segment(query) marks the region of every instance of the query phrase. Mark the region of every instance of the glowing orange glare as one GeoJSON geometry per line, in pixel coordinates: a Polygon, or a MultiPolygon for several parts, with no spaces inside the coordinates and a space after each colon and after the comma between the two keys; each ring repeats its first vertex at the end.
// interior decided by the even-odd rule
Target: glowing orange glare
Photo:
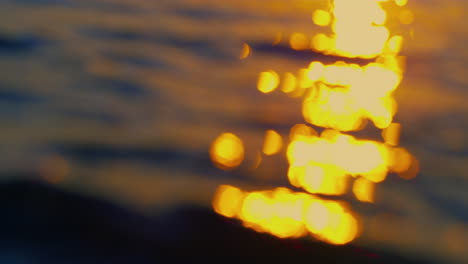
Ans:
{"type": "Polygon", "coordinates": [[[330,24],[331,20],[331,16],[329,12],[323,10],[317,9],[319,10],[314,11],[312,18],[314,23],[319,26],[327,26],[330,24]]]}
{"type": "Polygon", "coordinates": [[[355,239],[358,233],[358,220],[351,214],[347,210],[342,204],[329,201],[319,201],[312,202],[311,206],[306,210],[305,217],[306,226],[308,230],[319,238],[330,243],[340,245],[348,243],[355,239]]]}
{"type": "Polygon", "coordinates": [[[317,136],[318,134],[316,130],[304,124],[295,124],[290,130],[290,134],[289,136],[291,140],[294,140],[296,137],[301,136],[317,136]]]}
{"type": "Polygon", "coordinates": [[[325,185],[324,182],[326,179],[325,171],[322,167],[318,166],[310,166],[310,165],[305,167],[304,175],[302,175],[301,184],[308,192],[314,193],[318,193],[323,185],[325,185]]]}
{"type": "Polygon", "coordinates": [[[288,72],[288,73],[285,74],[282,82],[282,86],[281,90],[285,93],[289,93],[293,92],[296,88],[297,82],[296,78],[293,74],[288,72]]]}
{"type": "Polygon", "coordinates": [[[396,104],[391,93],[396,89],[401,80],[400,61],[387,56],[382,58],[379,63],[371,63],[363,67],[353,64],[349,64],[339,61],[334,64],[325,66],[319,62],[312,62],[307,69],[301,71],[300,86],[309,90],[303,104],[303,115],[307,122],[317,126],[331,128],[343,131],[351,131],[361,129],[367,119],[371,119],[378,128],[384,128],[390,125],[396,112],[396,104]]]}
{"type": "Polygon", "coordinates": [[[288,170],[288,179],[291,184],[292,185],[296,187],[301,187],[302,185],[302,181],[301,176],[302,178],[305,173],[305,167],[303,166],[290,166],[288,170]]]}
{"type": "MultiPolygon", "coordinates": [[[[339,131],[331,129],[324,129],[320,135],[320,137],[331,142],[336,142],[338,138],[342,135],[339,131]]],[[[352,138],[349,136],[345,136],[342,138],[352,138]]]]}
{"type": "Polygon", "coordinates": [[[325,130],[321,137],[311,136],[301,136],[294,138],[287,150],[287,157],[291,167],[311,166],[307,169],[301,170],[295,170],[294,177],[290,174],[290,179],[295,186],[299,185],[309,191],[314,193],[335,194],[341,194],[345,192],[346,188],[346,179],[345,175],[351,175],[355,176],[360,175],[373,182],[380,182],[384,180],[391,162],[391,156],[387,147],[380,143],[366,140],[358,140],[351,136],[344,135],[336,131],[330,130],[325,130]]]}
{"type": "Polygon", "coordinates": [[[250,56],[252,51],[250,46],[246,43],[244,43],[242,49],[240,56],[240,59],[245,59],[250,56]]]}
{"type": "MultiPolygon", "coordinates": [[[[419,163],[406,149],[398,148],[401,125],[392,122],[398,108],[393,93],[401,83],[405,65],[405,58],[398,55],[402,48],[403,36],[391,34],[386,25],[387,15],[382,3],[391,0],[334,0],[328,11],[316,10],[312,15],[313,22],[319,26],[330,26],[331,34],[318,33],[310,39],[304,33],[293,33],[288,40],[292,49],[299,50],[311,48],[326,55],[335,55],[348,58],[374,59],[365,65],[351,64],[341,61],[326,65],[318,61],[312,61],[307,68],[300,68],[297,74],[285,73],[280,90],[292,97],[303,96],[302,112],[305,122],[325,129],[320,134],[308,125],[298,124],[291,128],[289,136],[290,142],[286,150],[286,157],[289,164],[287,176],[292,186],[304,189],[307,193],[294,192],[286,188],[280,188],[264,191],[245,192],[233,186],[223,185],[219,187],[213,200],[213,208],[219,214],[241,220],[244,226],[259,232],[269,233],[280,238],[295,238],[309,234],[316,238],[331,244],[342,245],[353,241],[359,234],[360,221],[346,203],[323,199],[314,195],[343,195],[350,190],[360,202],[374,203],[376,184],[385,180],[389,172],[394,172],[404,179],[413,179],[419,171],[419,163]],[[383,142],[358,139],[343,132],[361,130],[369,121],[382,131],[383,142]],[[354,178],[351,189],[349,183],[354,178]]],[[[231,133],[224,133],[213,142],[210,151],[211,158],[216,166],[226,169],[238,166],[244,158],[244,148],[241,140],[231,133]]],[[[265,134],[264,144],[254,168],[261,162],[261,154],[272,155],[280,152],[284,141],[276,131],[268,130],[265,134]]],[[[257,86],[262,93],[269,93],[278,88],[280,81],[278,74],[272,70],[260,73],[257,86]]],[[[404,8],[397,16],[402,24],[411,24],[414,20],[414,13],[404,8]]],[[[247,58],[251,53],[251,47],[244,43],[241,59],[247,58]]],[[[399,6],[405,6],[408,0],[393,0],[399,6]]],[[[277,33],[273,46],[281,42],[281,34],[277,33]]]]}
{"type": "Polygon", "coordinates": [[[310,41],[308,37],[304,34],[295,32],[297,33],[293,33],[290,38],[290,45],[292,49],[297,50],[302,50],[306,49],[310,47],[310,41]]]}
{"type": "Polygon", "coordinates": [[[222,185],[217,188],[212,204],[214,209],[217,213],[226,217],[230,217],[230,218],[234,217],[238,214],[242,201],[244,195],[242,191],[238,188],[232,186],[226,185],[222,185]]]}
{"type": "Polygon", "coordinates": [[[390,164],[391,169],[393,172],[402,173],[406,171],[410,168],[412,160],[412,156],[411,155],[406,149],[402,148],[394,148],[391,153],[392,155],[392,160],[390,164]]]}
{"type": "Polygon", "coordinates": [[[269,93],[273,91],[278,87],[279,83],[279,78],[278,74],[274,71],[267,71],[260,73],[257,86],[259,91],[263,93],[269,93]]]}
{"type": "Polygon", "coordinates": [[[406,5],[408,1],[409,0],[394,0],[396,4],[397,5],[402,7],[406,5]]]}
{"type": "Polygon", "coordinates": [[[310,80],[308,74],[309,76],[309,70],[304,68],[303,68],[299,70],[298,79],[299,80],[298,85],[301,88],[306,89],[310,88],[314,85],[314,81],[310,80]]]}
{"type": "Polygon", "coordinates": [[[293,238],[302,236],[305,230],[302,223],[293,219],[289,218],[286,218],[276,217],[270,220],[269,224],[268,229],[270,233],[280,238],[293,238]]]}
{"type": "Polygon", "coordinates": [[[215,139],[211,146],[210,151],[210,156],[213,163],[219,168],[225,170],[234,168],[240,165],[244,158],[244,149],[243,144],[240,138],[235,135],[231,133],[223,133],[215,139]]]}
{"type": "Polygon", "coordinates": [[[307,70],[307,77],[308,77],[310,81],[317,81],[321,79],[324,74],[325,70],[324,66],[321,62],[317,61],[312,61],[314,62],[311,62],[307,70]]]}
{"type": "Polygon", "coordinates": [[[354,181],[354,182],[352,190],[355,196],[359,201],[363,202],[367,202],[371,203],[374,202],[374,194],[375,184],[372,182],[364,178],[359,178],[354,181]]]}
{"type": "Polygon", "coordinates": [[[324,34],[320,33],[316,35],[315,35],[312,40],[312,45],[315,50],[322,52],[327,52],[333,50],[334,44],[332,39],[331,39],[327,36],[324,34]]]}
{"type": "Polygon", "coordinates": [[[264,195],[260,193],[254,193],[249,193],[244,200],[241,211],[242,218],[246,221],[251,222],[266,220],[270,217],[272,212],[269,209],[269,198],[264,195]]]}
{"type": "Polygon", "coordinates": [[[341,202],[331,201],[327,201],[314,196],[303,193],[297,193],[285,188],[278,188],[270,191],[244,192],[235,187],[224,185],[219,187],[217,192],[213,201],[213,206],[217,213],[230,217],[235,217],[240,219],[246,227],[251,228],[259,232],[266,232],[281,238],[290,238],[303,236],[308,231],[315,237],[324,241],[335,244],[345,244],[353,240],[357,234],[357,220],[348,212],[347,205],[341,202]]]}
{"type": "Polygon", "coordinates": [[[331,195],[341,195],[346,192],[347,180],[345,172],[334,166],[314,165],[309,165],[305,167],[304,175],[298,175],[300,186],[304,188],[307,192],[313,193],[331,195]]]}
{"type": "Polygon", "coordinates": [[[362,85],[367,85],[366,90],[370,93],[374,92],[377,94],[370,94],[378,97],[383,98],[391,92],[395,90],[399,84],[401,80],[401,76],[396,70],[388,69],[383,65],[376,63],[372,63],[365,67],[364,72],[364,84],[362,85]],[[371,85],[373,85],[374,89],[370,89],[371,85]],[[375,85],[380,88],[375,89],[375,85]]]}
{"type": "Polygon", "coordinates": [[[348,243],[352,241],[357,237],[358,233],[358,221],[354,216],[349,213],[343,213],[338,221],[334,222],[337,223],[331,227],[327,234],[326,239],[329,243],[339,245],[343,245],[348,243]]]}
{"type": "Polygon", "coordinates": [[[391,125],[386,128],[382,130],[382,136],[386,144],[390,145],[391,146],[397,146],[399,143],[399,139],[401,131],[401,125],[398,123],[392,123],[391,125]]]}
{"type": "Polygon", "coordinates": [[[398,36],[394,36],[389,39],[387,44],[388,46],[388,47],[392,53],[399,53],[401,49],[403,40],[402,36],[396,35],[398,36]]]}
{"type": "Polygon", "coordinates": [[[306,91],[306,88],[305,88],[300,85],[298,85],[297,87],[296,85],[296,89],[293,92],[288,94],[289,96],[293,98],[297,98],[303,96],[306,91]]]}
{"type": "Polygon", "coordinates": [[[342,89],[331,89],[321,84],[318,92],[314,94],[315,98],[306,98],[303,103],[303,116],[307,122],[317,126],[337,129],[343,131],[349,131],[356,130],[360,127],[364,117],[361,110],[356,104],[354,100],[347,92],[342,89]]]}
{"type": "Polygon", "coordinates": [[[386,28],[382,27],[370,27],[366,30],[361,32],[357,32],[351,33],[349,25],[343,26],[339,25],[341,26],[336,28],[344,33],[337,34],[335,42],[336,54],[347,57],[358,57],[371,58],[381,53],[389,36],[389,32],[386,28]],[[373,37],[365,37],[369,34],[373,37]]]}
{"type": "Polygon", "coordinates": [[[402,24],[411,24],[413,23],[415,18],[413,12],[411,10],[407,9],[403,10],[402,10],[399,15],[399,19],[402,24]]]}
{"type": "Polygon", "coordinates": [[[415,178],[419,172],[420,168],[419,161],[413,156],[411,156],[411,162],[409,168],[405,171],[398,173],[401,178],[408,180],[415,178]]]}
{"type": "MultiPolygon", "coordinates": [[[[330,38],[320,33],[313,38],[313,46],[315,50],[323,52],[332,53],[346,57],[355,57],[372,58],[378,56],[382,51],[386,43],[389,36],[389,31],[384,25],[388,16],[380,4],[381,1],[359,1],[335,0],[332,6],[333,18],[331,25],[333,33],[330,38]]],[[[327,20],[326,11],[317,11],[314,14],[314,22],[319,25],[327,25],[331,22],[327,20]]]]}
{"type": "Polygon", "coordinates": [[[283,144],[282,143],[282,138],[276,131],[272,130],[267,130],[265,134],[265,139],[263,147],[263,153],[266,155],[273,155],[278,153],[281,149],[283,144]]]}
{"type": "Polygon", "coordinates": [[[313,201],[306,209],[305,215],[306,225],[307,229],[311,232],[314,233],[318,233],[326,228],[329,223],[329,214],[328,209],[322,201],[316,200],[318,201],[313,201]]]}

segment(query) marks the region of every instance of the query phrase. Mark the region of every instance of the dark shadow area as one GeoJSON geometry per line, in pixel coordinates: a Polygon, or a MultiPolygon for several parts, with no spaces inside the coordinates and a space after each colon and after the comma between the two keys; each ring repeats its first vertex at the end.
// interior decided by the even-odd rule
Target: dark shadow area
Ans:
{"type": "Polygon", "coordinates": [[[133,81],[123,79],[104,77],[95,77],[95,82],[98,83],[98,86],[89,88],[101,90],[114,94],[125,96],[131,98],[142,98],[148,94],[148,92],[143,85],[133,81]]]}
{"type": "Polygon", "coordinates": [[[125,65],[129,65],[143,68],[147,68],[166,69],[170,66],[161,61],[147,57],[131,55],[127,55],[116,53],[118,52],[112,52],[107,51],[103,52],[103,57],[104,57],[111,60],[112,62],[125,65]]]}
{"type": "Polygon", "coordinates": [[[97,40],[131,42],[137,42],[141,43],[165,45],[183,50],[188,50],[199,56],[220,60],[230,60],[234,58],[225,51],[216,43],[212,40],[206,39],[192,39],[175,35],[169,32],[159,32],[158,34],[142,31],[133,31],[122,29],[117,30],[112,28],[94,27],[82,27],[77,31],[82,35],[90,39],[97,40]]]}
{"type": "Polygon", "coordinates": [[[176,163],[180,165],[188,163],[204,163],[205,166],[211,164],[207,153],[190,152],[168,148],[154,148],[133,146],[117,146],[102,144],[57,143],[50,148],[61,154],[70,158],[91,164],[97,164],[112,161],[122,160],[133,161],[138,161],[146,163],[163,164],[167,164],[176,163]]]}
{"type": "Polygon", "coordinates": [[[302,260],[306,258],[317,263],[421,263],[382,252],[378,252],[354,246],[333,246],[306,239],[296,240],[282,240],[244,228],[237,222],[217,215],[209,209],[188,206],[176,208],[157,217],[147,217],[97,199],[65,192],[44,183],[31,181],[18,181],[0,184],[0,208],[3,216],[0,220],[1,243],[0,262],[5,264],[18,263],[169,263],[195,257],[205,260],[216,260],[223,256],[241,257],[245,260],[252,256],[261,261],[275,261],[279,257],[287,257],[291,260],[302,260]]]}
{"type": "Polygon", "coordinates": [[[111,125],[118,125],[122,123],[123,123],[124,119],[122,117],[115,114],[102,111],[88,111],[75,109],[71,109],[69,110],[63,110],[61,113],[64,117],[72,119],[80,119],[89,121],[93,121],[104,124],[111,125]]]}
{"type": "Polygon", "coordinates": [[[29,34],[9,35],[4,33],[0,33],[0,53],[4,53],[7,55],[12,55],[30,52],[34,51],[43,46],[44,46],[46,41],[37,35],[29,34]]]}
{"type": "Polygon", "coordinates": [[[0,84],[0,103],[11,103],[15,104],[28,105],[42,103],[46,102],[46,98],[45,98],[41,96],[36,96],[29,93],[25,93],[20,91],[9,90],[5,89],[0,84]]]}

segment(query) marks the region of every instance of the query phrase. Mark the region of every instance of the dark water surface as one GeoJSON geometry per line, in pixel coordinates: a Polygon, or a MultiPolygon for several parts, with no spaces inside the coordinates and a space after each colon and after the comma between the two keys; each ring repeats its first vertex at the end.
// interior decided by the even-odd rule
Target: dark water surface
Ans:
{"type": "MultiPolygon", "coordinates": [[[[270,69],[280,72],[293,71],[315,59],[331,59],[311,52],[296,52],[287,48],[287,40],[272,48],[271,43],[279,31],[285,36],[297,31],[311,34],[320,30],[310,22],[310,11],[325,5],[326,1],[168,0],[80,0],[0,0],[0,168],[5,186],[13,181],[41,181],[65,192],[113,203],[141,217],[161,215],[178,206],[198,206],[207,212],[216,186],[229,183],[249,188],[264,188],[287,184],[284,155],[265,158],[257,170],[251,170],[265,130],[274,129],[286,136],[291,125],[302,122],[300,100],[290,98],[279,92],[263,95],[256,90],[257,73],[270,69]],[[220,171],[212,166],[207,153],[212,140],[224,130],[239,134],[246,146],[246,160],[239,169],[229,172],[220,171]],[[252,56],[245,60],[238,59],[244,41],[253,47],[252,56]]],[[[362,215],[366,230],[353,245],[391,252],[395,255],[440,263],[461,263],[468,261],[468,79],[467,23],[463,19],[468,4],[460,0],[410,0],[408,6],[416,15],[415,24],[395,29],[406,33],[414,28],[414,37],[407,39],[403,53],[407,57],[406,74],[396,94],[399,107],[395,120],[403,125],[401,145],[409,149],[420,161],[422,171],[413,181],[404,181],[393,175],[376,189],[376,205],[352,204],[362,215]]],[[[4,253],[2,263],[35,263],[13,250],[9,255],[4,253]]],[[[371,129],[363,132],[366,137],[379,139],[379,132],[371,129]]],[[[125,220],[124,226],[130,230],[139,224],[125,220]]],[[[153,258],[138,261],[139,252],[129,257],[139,264],[153,258]]],[[[43,204],[26,204],[45,208],[50,201],[46,199],[43,204]]],[[[3,196],[2,204],[8,207],[8,196],[3,196]]],[[[21,222],[21,214],[13,213],[21,222]]],[[[103,221],[111,221],[108,213],[103,221]]],[[[34,214],[29,221],[37,221],[34,214]]],[[[25,198],[30,190],[25,188],[25,198]]]]}

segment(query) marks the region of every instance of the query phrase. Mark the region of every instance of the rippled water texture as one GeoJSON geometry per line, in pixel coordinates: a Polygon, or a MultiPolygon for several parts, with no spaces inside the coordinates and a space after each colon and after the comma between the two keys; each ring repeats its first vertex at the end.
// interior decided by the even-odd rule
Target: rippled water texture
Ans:
{"type": "MultiPolygon", "coordinates": [[[[251,169],[261,148],[265,130],[274,129],[285,137],[293,124],[302,122],[300,100],[290,98],[279,92],[263,95],[256,90],[257,73],[271,69],[284,72],[304,67],[313,59],[325,61],[329,58],[310,52],[291,51],[285,39],[279,46],[271,46],[280,31],[284,37],[294,32],[316,33],[319,29],[311,23],[310,15],[314,9],[325,6],[326,1],[298,0],[284,1],[216,0],[79,0],[0,0],[0,140],[0,169],[6,180],[23,175],[36,175],[67,190],[86,193],[136,208],[143,213],[180,204],[194,204],[209,207],[216,185],[229,183],[252,188],[264,188],[286,184],[286,161],[283,155],[267,157],[256,171],[251,169]],[[207,151],[215,137],[225,131],[234,132],[244,140],[246,155],[243,165],[237,170],[225,172],[213,167],[207,151]],[[244,41],[253,47],[252,56],[243,60],[239,59],[244,41]]],[[[468,259],[468,121],[467,28],[464,16],[468,10],[466,2],[461,0],[410,0],[408,6],[416,15],[415,24],[397,29],[404,33],[414,29],[414,36],[406,41],[402,54],[407,56],[406,75],[395,96],[399,106],[395,120],[403,125],[401,144],[420,160],[421,172],[414,180],[405,181],[393,175],[376,189],[376,204],[370,206],[356,203],[354,208],[362,215],[367,229],[355,243],[373,247],[390,249],[401,254],[417,255],[423,258],[457,262],[468,259]]],[[[366,138],[380,139],[378,130],[369,129],[359,133],[366,138]]]]}

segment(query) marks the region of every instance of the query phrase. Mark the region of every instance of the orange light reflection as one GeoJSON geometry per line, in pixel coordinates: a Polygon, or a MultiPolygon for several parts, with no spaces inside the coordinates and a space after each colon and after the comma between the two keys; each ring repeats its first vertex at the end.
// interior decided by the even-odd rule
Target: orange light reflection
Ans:
{"type": "Polygon", "coordinates": [[[358,221],[346,203],[337,201],[325,200],[315,196],[303,193],[293,192],[286,188],[278,188],[268,191],[244,192],[235,187],[231,186],[222,185],[218,189],[213,200],[213,206],[216,212],[227,217],[237,218],[241,220],[245,226],[253,229],[259,232],[266,232],[281,238],[291,238],[303,236],[308,232],[315,238],[334,244],[340,245],[348,243],[355,239],[358,234],[358,221]]]}
{"type": "MultiPolygon", "coordinates": [[[[216,212],[227,217],[240,219],[245,226],[260,232],[266,232],[281,238],[294,238],[310,233],[313,237],[332,244],[345,244],[354,240],[359,233],[359,222],[346,203],[326,200],[312,195],[343,195],[350,190],[360,202],[371,203],[375,201],[376,184],[385,180],[389,172],[394,172],[404,179],[413,179],[419,171],[419,161],[405,149],[398,146],[402,125],[392,122],[398,107],[392,95],[402,81],[406,57],[399,56],[404,40],[402,35],[392,35],[386,25],[388,16],[381,3],[390,0],[334,0],[328,10],[316,10],[312,15],[313,22],[319,26],[329,26],[332,34],[319,33],[310,38],[303,33],[293,33],[288,41],[293,50],[312,49],[323,54],[340,56],[344,58],[362,58],[374,60],[364,65],[360,65],[338,61],[332,64],[325,64],[319,61],[312,61],[307,68],[299,69],[296,75],[289,72],[284,75],[281,90],[292,97],[304,96],[302,107],[302,114],[306,123],[326,129],[320,134],[307,124],[296,124],[291,128],[286,153],[289,164],[287,176],[291,184],[312,194],[294,192],[284,187],[266,191],[245,192],[233,186],[221,185],[213,198],[213,206],[216,212]],[[382,131],[383,142],[359,139],[343,133],[362,129],[370,121],[382,131]]],[[[213,162],[222,169],[238,166],[244,156],[242,141],[232,134],[227,133],[220,136],[213,144],[210,152],[213,162]]],[[[271,70],[260,73],[257,87],[263,94],[272,92],[279,86],[280,80],[276,72],[271,70]]],[[[262,151],[266,156],[278,153],[284,145],[281,136],[273,130],[267,130],[262,151]]],[[[404,8],[397,17],[402,24],[411,24],[414,20],[414,13],[404,8]]],[[[407,0],[393,0],[396,5],[402,7],[407,4],[407,0]]],[[[282,35],[278,33],[272,45],[280,44],[282,35]]]]}
{"type": "Polygon", "coordinates": [[[244,147],[242,142],[240,138],[235,135],[231,133],[223,133],[215,139],[211,146],[210,151],[210,156],[213,163],[219,168],[225,170],[234,168],[240,165],[244,158],[244,147]]]}
{"type": "Polygon", "coordinates": [[[282,140],[282,138],[276,131],[272,130],[267,130],[265,134],[265,139],[263,149],[263,153],[266,155],[273,155],[279,153],[283,145],[282,140]]]}

